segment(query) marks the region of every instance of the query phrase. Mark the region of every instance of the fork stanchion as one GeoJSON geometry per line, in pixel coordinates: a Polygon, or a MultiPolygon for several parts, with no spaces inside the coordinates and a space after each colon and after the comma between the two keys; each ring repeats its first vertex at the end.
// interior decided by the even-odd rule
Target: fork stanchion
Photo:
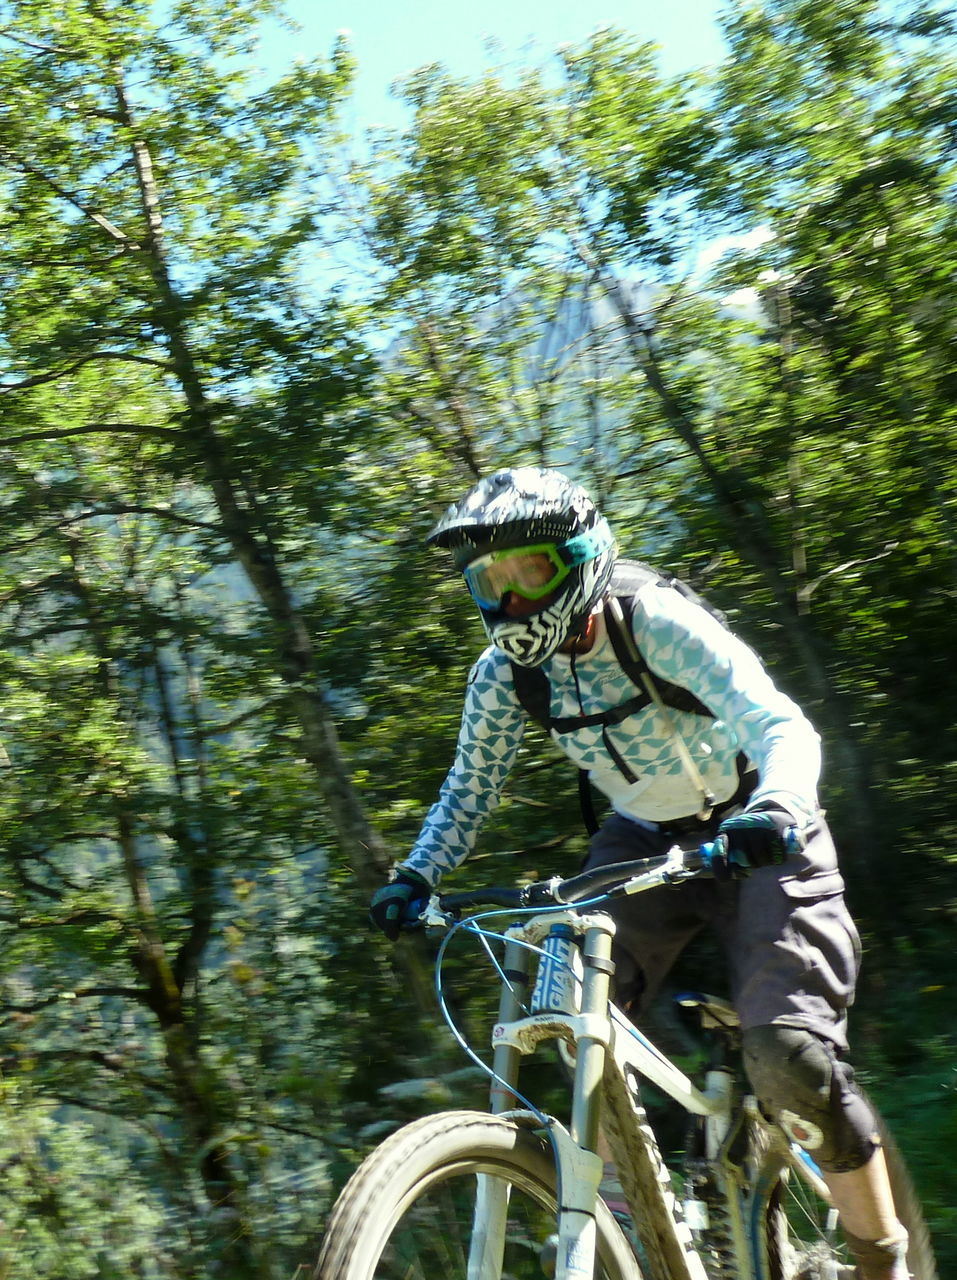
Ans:
{"type": "MultiPolygon", "coordinates": [[[[607,1044],[584,1034],[577,1043],[578,1066],[575,1091],[572,1104],[570,1131],[574,1139],[591,1151],[597,1150],[601,1090],[607,1044]]],[[[611,978],[614,968],[611,958],[613,925],[610,919],[603,925],[585,929],[582,945],[583,974],[582,981],[581,1011],[583,1015],[593,1015],[602,1020],[606,1020],[611,978]]]]}
{"type": "MultiPolygon", "coordinates": [[[[597,1153],[602,1080],[608,1043],[603,1039],[584,1034],[576,1042],[576,1067],[569,1130],[566,1141],[569,1151],[559,1150],[561,1192],[558,1252],[567,1280],[581,1280],[593,1276],[596,1242],[595,1204],[603,1171],[603,1161],[597,1153]],[[575,1176],[566,1180],[561,1174],[573,1170],[575,1176]]],[[[607,917],[603,924],[586,927],[582,943],[581,1014],[588,1020],[592,1016],[607,1028],[607,1007],[612,970],[611,954],[612,922],[607,917]]]]}
{"type": "MultiPolygon", "coordinates": [[[[497,1024],[501,1026],[522,1017],[524,1004],[528,998],[532,953],[519,941],[509,937],[504,950],[503,971],[505,979],[501,985],[497,1024]]],[[[498,1041],[494,1046],[492,1063],[493,1077],[490,1090],[490,1109],[493,1114],[500,1114],[512,1110],[518,1104],[515,1095],[509,1087],[517,1084],[521,1053],[517,1047],[498,1041]]]]}

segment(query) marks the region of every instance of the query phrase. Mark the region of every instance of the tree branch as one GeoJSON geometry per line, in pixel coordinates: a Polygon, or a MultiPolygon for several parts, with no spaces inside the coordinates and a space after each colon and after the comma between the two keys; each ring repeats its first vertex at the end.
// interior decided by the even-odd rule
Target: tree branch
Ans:
{"type": "Polygon", "coordinates": [[[261,715],[271,707],[278,705],[282,698],[277,697],[268,699],[224,722],[217,723],[212,728],[205,730],[205,736],[217,736],[231,733],[248,721],[261,715]]]}
{"type": "Polygon", "coordinates": [[[68,50],[60,47],[48,45],[28,39],[12,31],[8,28],[0,29],[0,37],[8,39],[14,42],[42,53],[54,53],[60,55],[66,55],[68,50]]]}
{"type": "Polygon", "coordinates": [[[198,528],[221,537],[226,536],[220,525],[192,517],[183,516],[163,506],[151,506],[143,504],[119,503],[110,503],[99,507],[90,514],[94,515],[105,514],[111,515],[136,514],[150,515],[192,528],[198,528]]]}
{"type": "Polygon", "coordinates": [[[80,198],[63,187],[52,177],[9,148],[0,146],[0,154],[15,166],[39,179],[51,188],[54,192],[103,229],[115,240],[131,251],[140,251],[142,246],[134,241],[102,215],[84,203],[80,198]]]}
{"type": "Polygon", "coordinates": [[[134,363],[144,364],[168,371],[171,367],[167,361],[151,357],[116,351],[99,351],[88,355],[63,368],[34,376],[15,383],[0,383],[0,394],[28,389],[51,382],[70,375],[88,363],[102,359],[122,360],[134,363]]]}
{"type": "Polygon", "coordinates": [[[798,594],[803,599],[807,599],[828,579],[864,564],[870,564],[891,555],[898,549],[899,545],[897,541],[886,543],[883,550],[868,557],[861,557],[846,561],[823,572],[818,576],[801,587],[798,594]]]}
{"type": "Polygon", "coordinates": [[[106,423],[104,424],[91,424],[81,427],[58,430],[45,430],[24,433],[0,440],[0,446],[9,447],[41,440],[58,440],[82,435],[111,433],[148,435],[179,441],[183,435],[175,429],[146,424],[124,423],[106,423]]]}
{"type": "Polygon", "coordinates": [[[179,515],[171,510],[155,507],[141,506],[134,504],[115,503],[87,510],[55,522],[38,531],[35,535],[4,546],[0,546],[0,553],[16,552],[26,547],[34,544],[55,533],[86,521],[108,515],[135,514],[147,514],[191,528],[198,528],[222,538],[226,536],[222,529],[217,525],[194,518],[179,515]]]}

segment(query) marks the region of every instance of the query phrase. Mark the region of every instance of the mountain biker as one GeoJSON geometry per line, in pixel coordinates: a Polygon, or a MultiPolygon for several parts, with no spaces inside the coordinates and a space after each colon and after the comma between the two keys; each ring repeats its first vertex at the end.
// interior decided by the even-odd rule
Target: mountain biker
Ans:
{"type": "Polygon", "coordinates": [[[745,1061],[755,1094],[823,1169],[862,1280],[907,1280],[906,1233],[895,1214],[876,1122],[847,1061],[846,1010],[853,997],[860,952],[831,838],[817,800],[819,738],[797,705],[777,689],[753,651],[705,609],[663,581],[648,580],[629,603],[629,634],[654,678],[695,695],[686,711],[635,689],[609,642],[617,552],[612,532],[585,491],[556,470],[528,467],[498,472],[483,479],[445,513],[428,540],[450,551],[478,606],[490,643],[471,670],[455,760],[412,851],[371,899],[370,918],[391,940],[397,938],[404,909],[468,856],[486,814],[497,804],[523,735],[525,714],[516,692],[514,668],[542,668],[557,721],[551,736],[611,802],[612,813],[593,837],[586,867],[652,856],[678,845],[691,850],[721,834],[726,852],[714,863],[715,876],[607,903],[617,925],[615,952],[617,999],[640,1014],[687,941],[705,925],[715,929],[728,958],[732,997],[741,1018],[745,1061]]]}

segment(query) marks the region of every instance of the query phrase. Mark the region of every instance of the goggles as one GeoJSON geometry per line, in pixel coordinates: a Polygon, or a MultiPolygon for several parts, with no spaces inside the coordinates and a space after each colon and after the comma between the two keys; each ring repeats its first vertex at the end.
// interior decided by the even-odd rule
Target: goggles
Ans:
{"type": "Polygon", "coordinates": [[[561,543],[542,543],[489,552],[474,559],[463,570],[465,581],[479,607],[497,610],[506,594],[513,592],[533,601],[541,600],[559,587],[574,566],[587,562],[613,546],[614,540],[607,522],[603,520],[593,529],[561,543]]]}

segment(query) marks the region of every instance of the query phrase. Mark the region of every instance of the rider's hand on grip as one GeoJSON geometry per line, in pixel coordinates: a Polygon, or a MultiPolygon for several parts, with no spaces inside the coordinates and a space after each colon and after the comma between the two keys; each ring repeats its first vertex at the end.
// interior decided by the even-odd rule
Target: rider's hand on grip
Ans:
{"type": "Polygon", "coordinates": [[[403,926],[414,923],[431,895],[432,889],[428,882],[416,872],[407,870],[398,870],[393,880],[375,892],[371,900],[369,914],[370,922],[381,930],[390,941],[397,941],[403,926]]]}
{"type": "Polygon", "coordinates": [[[805,840],[802,832],[794,826],[794,817],[780,809],[769,807],[765,809],[742,812],[726,819],[719,825],[717,839],[710,847],[710,867],[716,879],[725,880],[746,877],[753,868],[784,863],[790,853],[804,847],[805,840]]]}

